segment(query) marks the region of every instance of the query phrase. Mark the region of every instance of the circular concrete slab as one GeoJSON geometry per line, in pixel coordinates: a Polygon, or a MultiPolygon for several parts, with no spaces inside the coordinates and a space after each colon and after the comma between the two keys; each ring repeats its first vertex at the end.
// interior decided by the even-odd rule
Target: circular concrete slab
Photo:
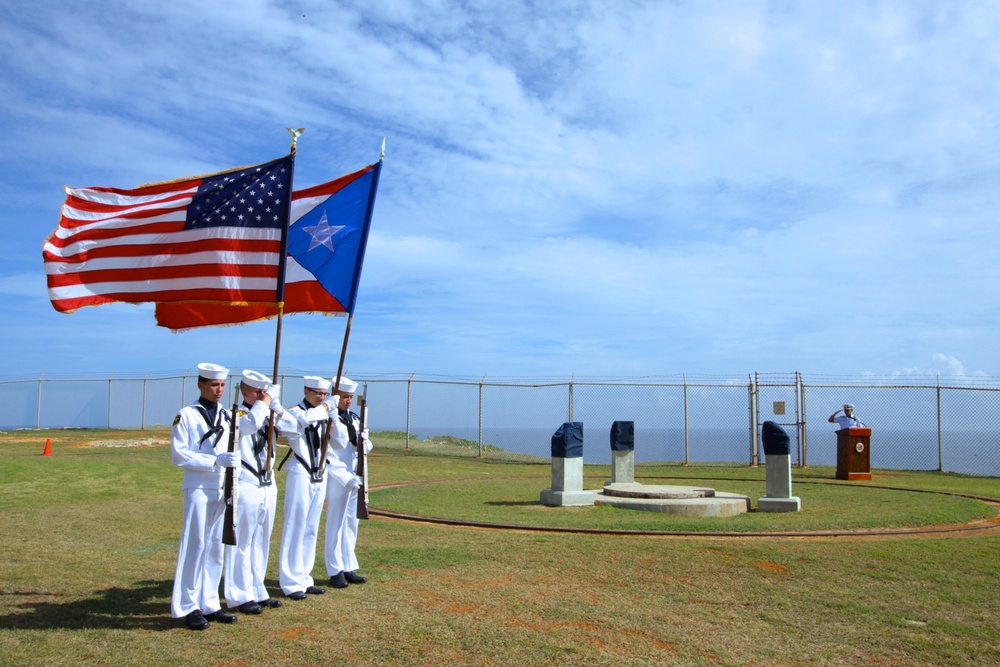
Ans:
{"type": "Polygon", "coordinates": [[[700,487],[687,487],[629,484],[608,484],[602,491],[595,494],[594,504],[696,517],[728,517],[747,512],[751,510],[751,502],[749,497],[743,495],[716,491],[700,487]],[[707,491],[712,495],[704,495],[707,491]]]}
{"type": "Polygon", "coordinates": [[[711,488],[701,487],[666,485],[650,485],[635,483],[608,483],[603,488],[603,493],[608,496],[628,498],[684,499],[699,498],[709,498],[715,496],[715,490],[711,488]]]}

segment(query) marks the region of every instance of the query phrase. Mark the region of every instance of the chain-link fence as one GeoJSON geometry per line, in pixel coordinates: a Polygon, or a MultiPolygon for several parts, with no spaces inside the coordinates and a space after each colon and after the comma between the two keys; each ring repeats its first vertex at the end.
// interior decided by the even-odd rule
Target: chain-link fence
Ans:
{"type": "MultiPolygon", "coordinates": [[[[872,428],[871,463],[876,468],[939,470],[1000,477],[1000,377],[845,377],[755,373],[741,378],[699,375],[611,379],[563,378],[461,378],[421,375],[352,375],[368,398],[371,431],[393,432],[395,442],[406,448],[415,443],[439,443],[439,451],[522,460],[548,460],[552,433],[566,420],[585,423],[585,462],[610,463],[609,433],[613,421],[635,422],[635,463],[709,463],[725,465],[757,465],[764,461],[758,436],[763,421],[774,421],[787,430],[794,444],[793,462],[798,465],[836,465],[836,438],[828,417],[845,403],[856,405],[855,415],[872,428]]],[[[0,379],[0,428],[141,428],[170,424],[178,409],[198,397],[196,377],[189,375],[149,375],[140,377],[0,379]]],[[[302,373],[291,369],[280,375],[283,404],[291,405],[302,396],[302,373]]],[[[231,404],[237,395],[238,376],[228,382],[226,403],[231,404]]]]}

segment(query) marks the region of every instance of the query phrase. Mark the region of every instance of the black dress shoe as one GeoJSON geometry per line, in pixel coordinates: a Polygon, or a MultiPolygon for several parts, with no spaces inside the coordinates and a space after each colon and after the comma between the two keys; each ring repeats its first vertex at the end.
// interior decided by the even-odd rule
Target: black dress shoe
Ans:
{"type": "Polygon", "coordinates": [[[288,595],[288,598],[294,600],[304,600],[306,597],[306,592],[302,591],[297,591],[288,595]]]}
{"type": "Polygon", "coordinates": [[[203,618],[225,624],[229,624],[236,623],[238,619],[235,615],[229,614],[221,610],[209,614],[205,614],[203,618]]]}
{"type": "Polygon", "coordinates": [[[277,608],[282,606],[282,602],[280,600],[272,598],[268,598],[256,603],[263,608],[277,608]]]}
{"type": "Polygon", "coordinates": [[[319,595],[325,593],[325,589],[319,588],[314,586],[310,586],[306,588],[306,593],[313,595],[319,595]]]}
{"type": "Polygon", "coordinates": [[[331,576],[329,581],[329,585],[334,588],[344,588],[348,587],[348,580],[347,580],[344,572],[339,572],[335,575],[331,576]]]}
{"type": "Polygon", "coordinates": [[[367,579],[366,577],[359,575],[355,572],[344,572],[343,575],[346,580],[349,584],[362,584],[366,583],[367,579]]]}
{"type": "Polygon", "coordinates": [[[256,602],[247,602],[242,604],[238,606],[239,611],[246,614],[250,614],[254,615],[261,614],[263,610],[262,606],[256,602]]]}
{"type": "Polygon", "coordinates": [[[195,610],[187,615],[185,618],[185,624],[188,629],[193,630],[203,630],[209,627],[209,622],[203,615],[200,610],[195,610]]]}

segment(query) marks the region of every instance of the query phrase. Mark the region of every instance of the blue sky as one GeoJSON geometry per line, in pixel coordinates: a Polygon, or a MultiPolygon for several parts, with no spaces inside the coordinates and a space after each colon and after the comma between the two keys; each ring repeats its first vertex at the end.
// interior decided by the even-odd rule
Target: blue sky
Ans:
{"type": "MultiPolygon", "coordinates": [[[[270,160],[289,151],[288,127],[305,127],[296,163],[295,187],[311,186],[375,162],[384,136],[386,155],[346,364],[352,374],[413,373],[465,376],[628,376],[698,373],[746,377],[746,373],[999,375],[997,280],[1000,262],[1000,9],[992,2],[652,2],[240,1],[134,3],[93,0],[67,11],[65,2],[40,0],[28,6],[0,3],[0,161],[0,215],[8,244],[0,270],[0,377],[153,372],[189,368],[200,361],[271,369],[275,334],[274,322],[173,334],[154,325],[152,305],[110,305],[59,315],[48,302],[40,246],[57,223],[65,185],[129,187],[270,160]]],[[[283,321],[281,366],[306,371],[336,369],[346,319],[296,314],[283,321]]]]}

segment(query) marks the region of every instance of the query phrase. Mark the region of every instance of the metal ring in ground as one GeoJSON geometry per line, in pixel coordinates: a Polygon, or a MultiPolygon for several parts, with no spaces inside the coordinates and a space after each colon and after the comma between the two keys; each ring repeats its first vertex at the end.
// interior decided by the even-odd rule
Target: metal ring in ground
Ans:
{"type": "MultiPolygon", "coordinates": [[[[877,488],[886,490],[925,493],[968,498],[983,501],[998,510],[998,515],[993,518],[967,524],[890,529],[861,529],[855,530],[750,532],[728,531],[667,531],[555,527],[497,523],[432,517],[370,506],[369,514],[404,521],[495,530],[509,530],[550,533],[618,536],[746,538],[827,538],[835,537],[866,538],[904,536],[920,536],[958,534],[992,531],[1000,532],[1000,499],[953,492],[865,484],[864,488],[877,488]]],[[[463,481],[454,479],[422,480],[372,485],[371,491],[422,484],[430,484],[463,481]]],[[[736,481],[761,481],[754,479],[724,478],[687,478],[687,479],[736,481]]],[[[796,484],[839,484],[831,481],[797,481],[796,484]]],[[[681,477],[669,477],[664,479],[686,479],[681,477]]]]}

